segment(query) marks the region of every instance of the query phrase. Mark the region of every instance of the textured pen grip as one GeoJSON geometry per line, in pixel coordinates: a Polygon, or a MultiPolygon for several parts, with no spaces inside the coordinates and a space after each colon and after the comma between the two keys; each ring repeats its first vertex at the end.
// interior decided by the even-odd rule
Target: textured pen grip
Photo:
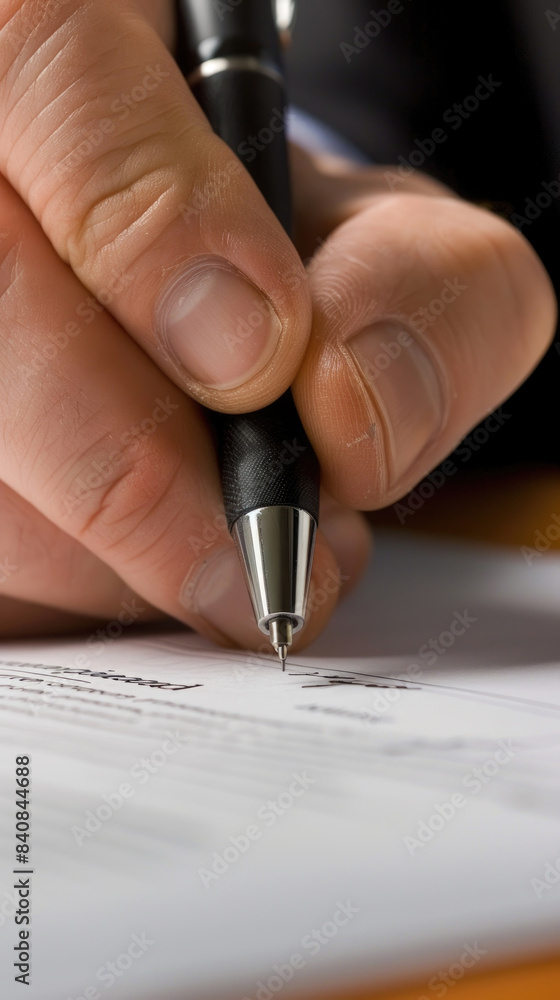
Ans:
{"type": "Polygon", "coordinates": [[[287,154],[285,98],[281,82],[267,75],[263,66],[263,72],[238,69],[227,69],[207,77],[203,77],[191,86],[192,92],[208,118],[214,130],[237,155],[259,188],[268,204],[288,233],[291,233],[291,196],[287,154]]]}
{"type": "MultiPolygon", "coordinates": [[[[292,505],[306,511],[317,521],[319,504],[319,464],[300,421],[290,390],[277,401],[264,409],[241,415],[213,415],[212,419],[217,432],[225,508],[229,529],[242,514],[261,507],[279,505],[292,505]]],[[[280,82],[262,72],[226,70],[211,76],[203,77],[191,88],[216,132],[239,157],[288,234],[291,227],[291,199],[286,145],[284,95],[280,82]]]]}
{"type": "Polygon", "coordinates": [[[290,505],[306,511],[317,521],[319,502],[319,468],[317,459],[301,425],[291,394],[288,392],[272,405],[256,412],[230,418],[221,418],[220,453],[225,509],[229,527],[243,514],[260,507],[279,505],[290,505]]]}

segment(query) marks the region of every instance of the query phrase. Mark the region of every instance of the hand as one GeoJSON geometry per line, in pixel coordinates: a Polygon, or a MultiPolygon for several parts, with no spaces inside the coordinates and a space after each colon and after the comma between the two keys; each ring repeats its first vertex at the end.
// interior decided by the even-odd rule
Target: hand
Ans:
{"type": "Polygon", "coordinates": [[[167,614],[220,641],[261,646],[222,513],[219,480],[211,439],[199,403],[231,413],[266,405],[293,383],[299,410],[321,460],[327,495],[314,566],[312,612],[300,642],[310,641],[328,621],[341,586],[354,583],[368,557],[369,533],[356,509],[379,507],[399,497],[450,451],[467,430],[515,388],[542,354],[552,333],[556,306],[547,275],[527,243],[505,223],[442,192],[432,182],[415,178],[397,195],[388,194],[383,169],[359,174],[338,163],[317,164],[302,156],[296,167],[301,246],[326,238],[307,275],[294,248],[232,153],[212,134],[166,47],[173,37],[169,6],[148,0],[8,0],[0,12],[0,171],[1,254],[0,351],[0,634],[29,631],[41,605],[41,630],[92,617],[125,622],[167,614]],[[419,311],[438,299],[447,307],[422,332],[419,311]],[[451,304],[442,297],[448,281],[458,294],[451,304]],[[353,333],[376,325],[376,330],[349,344],[353,333]],[[402,348],[384,370],[379,352],[394,353],[402,348]],[[379,324],[387,317],[393,325],[381,334],[379,324]]]}

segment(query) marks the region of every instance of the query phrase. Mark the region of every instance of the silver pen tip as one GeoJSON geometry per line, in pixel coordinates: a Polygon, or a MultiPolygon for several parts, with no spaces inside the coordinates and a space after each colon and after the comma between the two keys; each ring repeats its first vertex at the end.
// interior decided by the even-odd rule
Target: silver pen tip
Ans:
{"type": "Polygon", "coordinates": [[[283,672],[285,669],[286,659],[288,650],[292,643],[293,629],[293,622],[288,616],[279,616],[270,621],[269,628],[270,641],[272,645],[279,657],[283,672]]]}

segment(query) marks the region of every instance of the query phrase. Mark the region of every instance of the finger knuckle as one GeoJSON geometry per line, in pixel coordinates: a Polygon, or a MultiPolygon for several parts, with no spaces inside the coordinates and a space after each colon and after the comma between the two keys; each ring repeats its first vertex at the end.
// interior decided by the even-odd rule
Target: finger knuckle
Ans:
{"type": "Polygon", "coordinates": [[[156,441],[153,437],[136,435],[118,448],[111,448],[108,440],[91,448],[74,463],[62,495],[63,514],[70,519],[74,536],[85,545],[103,555],[118,549],[120,559],[127,561],[143,558],[149,549],[157,547],[177,509],[173,499],[183,461],[182,449],[179,442],[169,439],[156,441]]]}
{"type": "Polygon", "coordinates": [[[105,154],[94,169],[90,166],[73,192],[65,228],[61,235],[62,242],[61,253],[77,273],[95,273],[98,263],[114,256],[122,270],[126,271],[140,255],[156,242],[172,219],[180,216],[179,204],[188,197],[194,181],[194,168],[179,170],[179,162],[186,162],[177,145],[159,135],[155,128],[153,136],[145,136],[105,154]]]}

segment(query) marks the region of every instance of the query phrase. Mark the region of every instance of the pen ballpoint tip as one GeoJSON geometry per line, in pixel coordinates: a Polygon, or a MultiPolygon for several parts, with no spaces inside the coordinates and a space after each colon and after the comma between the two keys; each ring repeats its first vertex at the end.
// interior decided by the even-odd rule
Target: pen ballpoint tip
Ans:
{"type": "Polygon", "coordinates": [[[285,671],[285,667],[287,654],[292,641],[293,626],[292,621],[288,616],[280,616],[270,621],[270,640],[273,647],[277,653],[281,663],[282,671],[285,671]]]}

